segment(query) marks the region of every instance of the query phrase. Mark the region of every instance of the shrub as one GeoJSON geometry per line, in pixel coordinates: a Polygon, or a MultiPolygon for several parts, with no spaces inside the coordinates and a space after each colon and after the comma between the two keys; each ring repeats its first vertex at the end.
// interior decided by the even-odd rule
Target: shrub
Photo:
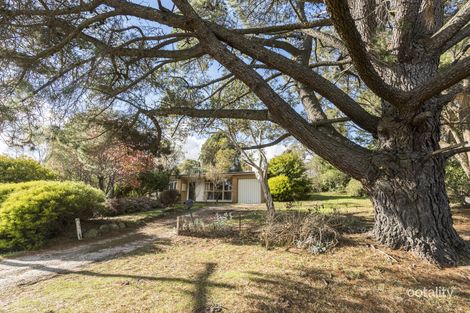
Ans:
{"type": "Polygon", "coordinates": [[[291,181],[287,176],[283,175],[279,175],[271,178],[268,181],[268,183],[273,199],[277,201],[290,201],[294,199],[293,188],[291,181]]]}
{"type": "Polygon", "coordinates": [[[146,197],[131,197],[129,198],[118,198],[108,199],[106,202],[105,208],[103,211],[103,216],[114,216],[132,213],[136,212],[140,212],[152,210],[162,208],[160,201],[146,197]]]}
{"type": "Polygon", "coordinates": [[[0,184],[0,208],[1,206],[3,201],[8,198],[8,197],[11,193],[31,188],[33,186],[37,186],[39,182],[37,181],[30,181],[32,182],[16,183],[0,184]]]}
{"type": "Polygon", "coordinates": [[[446,166],[445,181],[448,192],[449,197],[451,201],[455,202],[464,203],[465,201],[465,197],[470,195],[470,179],[466,176],[464,171],[459,163],[454,159],[450,159],[446,166]]]}
{"type": "Polygon", "coordinates": [[[166,206],[176,204],[180,199],[180,194],[177,190],[171,189],[170,190],[166,190],[160,193],[160,200],[162,204],[166,206]]]}
{"type": "Polygon", "coordinates": [[[180,228],[178,232],[181,235],[205,238],[211,238],[230,237],[235,235],[239,233],[238,229],[231,224],[230,221],[232,219],[232,215],[220,215],[216,214],[215,218],[210,218],[205,220],[198,218],[189,218],[186,216],[180,216],[180,228]]]}
{"type": "Polygon", "coordinates": [[[285,175],[291,179],[299,178],[305,175],[306,169],[301,156],[299,152],[295,151],[287,151],[271,159],[269,162],[268,172],[270,177],[273,177],[281,175],[285,175]]]}
{"type": "Polygon", "coordinates": [[[310,175],[313,189],[318,192],[332,191],[341,192],[345,190],[345,188],[350,180],[350,176],[340,171],[334,167],[326,161],[317,156],[310,161],[308,165],[310,170],[310,175]]]}
{"type": "Polygon", "coordinates": [[[168,186],[170,177],[170,173],[165,171],[156,171],[148,171],[140,173],[139,176],[140,187],[139,188],[140,194],[149,194],[160,191],[164,190],[168,186]]]}
{"type": "Polygon", "coordinates": [[[0,183],[14,183],[31,181],[42,180],[51,180],[56,178],[56,176],[53,172],[39,164],[39,163],[31,159],[27,158],[17,158],[17,159],[6,156],[0,156],[0,183]]]}
{"type": "Polygon", "coordinates": [[[308,194],[311,190],[311,184],[310,180],[306,177],[302,177],[302,178],[295,179],[291,179],[291,183],[293,192],[293,195],[294,199],[298,200],[302,200],[308,198],[308,194]]]}
{"type": "Polygon", "coordinates": [[[347,194],[356,197],[361,197],[366,195],[365,191],[360,181],[353,179],[351,179],[346,187],[346,190],[347,194]]]}
{"type": "Polygon", "coordinates": [[[101,191],[81,183],[69,182],[38,181],[33,183],[19,183],[16,189],[11,190],[0,205],[0,245],[3,249],[20,248],[35,248],[41,246],[47,239],[60,232],[74,222],[74,218],[88,219],[101,210],[105,197],[101,191]]]}
{"type": "Polygon", "coordinates": [[[347,184],[351,177],[343,173],[336,169],[329,169],[319,175],[318,179],[320,184],[321,191],[332,191],[343,192],[347,184]]]}
{"type": "Polygon", "coordinates": [[[297,151],[288,151],[270,160],[268,168],[270,178],[282,175],[288,177],[291,190],[290,189],[290,194],[287,198],[288,200],[297,199],[297,200],[304,199],[311,189],[311,184],[306,175],[306,168],[300,153],[297,151]]]}

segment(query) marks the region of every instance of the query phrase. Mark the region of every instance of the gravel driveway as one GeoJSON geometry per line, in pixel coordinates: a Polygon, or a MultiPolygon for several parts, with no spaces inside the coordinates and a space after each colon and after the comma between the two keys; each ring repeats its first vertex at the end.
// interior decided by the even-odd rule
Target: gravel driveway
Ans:
{"type": "Polygon", "coordinates": [[[93,242],[88,244],[85,242],[75,247],[64,249],[52,249],[24,256],[0,259],[0,290],[10,287],[15,286],[34,283],[62,273],[69,273],[91,263],[112,258],[118,255],[126,254],[153,242],[159,239],[167,239],[174,235],[173,229],[168,220],[162,220],[150,223],[138,231],[114,237],[93,242]]]}
{"type": "MultiPolygon", "coordinates": [[[[108,259],[131,252],[159,240],[168,240],[174,235],[175,217],[166,217],[149,223],[137,231],[123,235],[118,236],[89,243],[84,242],[77,246],[71,248],[61,249],[50,249],[40,252],[23,256],[0,259],[0,290],[15,286],[34,283],[41,280],[47,279],[59,274],[70,273],[74,272],[91,263],[108,259]]],[[[208,207],[197,211],[194,216],[203,216],[217,212],[235,209],[229,206],[223,207],[208,207]]]]}

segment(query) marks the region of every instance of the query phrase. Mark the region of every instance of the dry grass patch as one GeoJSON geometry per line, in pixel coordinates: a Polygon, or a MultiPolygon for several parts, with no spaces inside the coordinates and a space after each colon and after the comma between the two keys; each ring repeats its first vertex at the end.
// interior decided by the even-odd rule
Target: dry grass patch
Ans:
{"type": "Polygon", "coordinates": [[[297,251],[288,252],[283,249],[268,250],[256,245],[241,246],[231,244],[223,240],[179,237],[170,243],[159,243],[128,256],[94,265],[75,273],[71,273],[32,285],[19,287],[2,292],[0,296],[5,312],[209,312],[218,308],[225,312],[442,312],[453,312],[468,313],[470,294],[470,275],[468,269],[462,268],[439,270],[403,252],[384,250],[399,262],[391,262],[387,257],[370,248],[368,239],[362,234],[347,236],[347,242],[325,254],[315,256],[297,251]],[[440,287],[454,290],[452,296],[429,296],[420,298],[409,295],[409,290],[429,290],[440,287]]]}
{"type": "MultiPolygon", "coordinates": [[[[265,249],[262,245],[251,242],[233,242],[224,238],[201,238],[181,236],[165,241],[160,241],[135,253],[90,266],[73,273],[67,273],[46,281],[27,286],[22,286],[0,291],[0,306],[6,312],[142,312],[183,313],[218,312],[335,313],[401,312],[412,313],[432,312],[453,313],[470,313],[470,268],[466,266],[441,270],[416,258],[407,252],[392,250],[378,245],[364,233],[345,233],[340,243],[324,254],[314,255],[298,249],[287,251],[283,248],[265,249]],[[451,291],[452,295],[432,293],[435,289],[451,291]]],[[[468,240],[470,232],[464,224],[470,222],[467,215],[457,212],[457,227],[468,240]]],[[[363,209],[344,212],[352,216],[361,216],[360,221],[366,226],[371,217],[371,210],[368,216],[363,215],[363,209]]],[[[259,221],[257,213],[251,211],[244,223],[259,221]]]]}

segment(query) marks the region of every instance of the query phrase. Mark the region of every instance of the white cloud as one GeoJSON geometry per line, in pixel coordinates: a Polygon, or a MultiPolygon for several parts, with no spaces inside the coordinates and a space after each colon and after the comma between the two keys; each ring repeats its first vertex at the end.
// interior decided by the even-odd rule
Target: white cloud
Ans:
{"type": "Polygon", "coordinates": [[[207,138],[203,137],[195,136],[191,136],[187,138],[182,147],[182,150],[186,159],[193,159],[197,160],[199,156],[202,144],[206,141],[207,138]]]}
{"type": "Polygon", "coordinates": [[[8,150],[8,147],[2,139],[0,139],[0,154],[7,154],[8,150]]]}

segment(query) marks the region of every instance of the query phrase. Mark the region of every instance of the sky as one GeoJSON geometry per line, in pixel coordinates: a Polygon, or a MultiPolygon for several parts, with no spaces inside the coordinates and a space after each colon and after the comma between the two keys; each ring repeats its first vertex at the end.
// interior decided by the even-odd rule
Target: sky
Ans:
{"type": "MultiPolygon", "coordinates": [[[[208,137],[202,136],[189,136],[184,143],[182,147],[182,150],[184,154],[185,159],[193,159],[197,160],[201,149],[202,145],[208,137]]],[[[266,148],[265,151],[268,159],[269,159],[282,153],[289,147],[282,144],[278,144],[271,147],[266,148]]]]}
{"type": "MultiPolygon", "coordinates": [[[[185,159],[193,159],[197,160],[201,149],[202,144],[204,143],[207,138],[206,136],[197,136],[193,135],[188,137],[182,145],[182,149],[185,159]]],[[[288,147],[286,145],[278,144],[279,145],[272,146],[265,149],[268,159],[278,155],[285,151],[288,147]]],[[[23,153],[10,149],[0,137],[0,154],[6,154],[16,156],[23,154],[23,153]]],[[[40,161],[40,156],[35,153],[26,153],[31,157],[40,161]]]]}
{"type": "Polygon", "coordinates": [[[8,152],[7,149],[8,151],[8,146],[2,141],[4,140],[0,140],[0,154],[4,154],[8,152]]]}

